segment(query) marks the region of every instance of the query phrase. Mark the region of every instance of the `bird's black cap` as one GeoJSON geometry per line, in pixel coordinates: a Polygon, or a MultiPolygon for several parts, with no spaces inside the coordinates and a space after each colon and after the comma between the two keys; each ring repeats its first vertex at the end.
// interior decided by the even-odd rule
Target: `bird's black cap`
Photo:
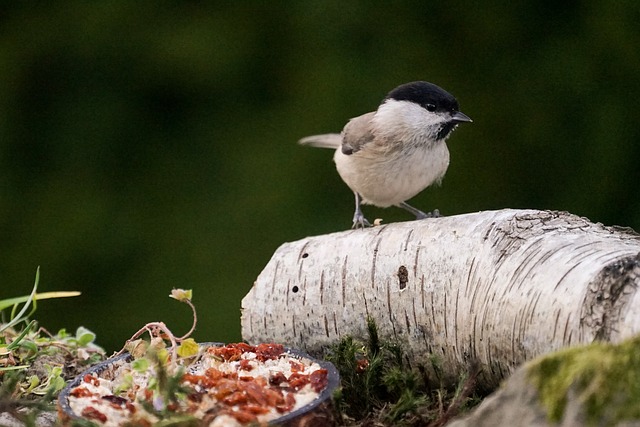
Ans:
{"type": "Polygon", "coordinates": [[[417,81],[404,84],[397,87],[387,94],[383,102],[391,99],[399,101],[409,101],[420,105],[430,111],[451,112],[458,111],[459,107],[458,103],[454,96],[438,86],[429,82],[421,81],[417,81]]]}

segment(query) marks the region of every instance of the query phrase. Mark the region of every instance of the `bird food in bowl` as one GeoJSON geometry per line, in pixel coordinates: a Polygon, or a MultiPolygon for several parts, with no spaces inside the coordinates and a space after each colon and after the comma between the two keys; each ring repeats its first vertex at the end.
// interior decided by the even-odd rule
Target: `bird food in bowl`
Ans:
{"type": "Polygon", "coordinates": [[[65,388],[58,398],[59,412],[64,423],[71,426],[75,421],[84,420],[106,426],[150,426],[161,422],[213,426],[276,425],[296,426],[305,425],[332,425],[331,395],[339,383],[338,373],[332,364],[314,359],[305,354],[285,348],[278,344],[262,344],[254,346],[242,343],[232,344],[207,343],[200,345],[195,355],[183,358],[161,352],[152,358],[144,357],[136,359],[128,353],[110,359],[81,374],[65,388]]]}

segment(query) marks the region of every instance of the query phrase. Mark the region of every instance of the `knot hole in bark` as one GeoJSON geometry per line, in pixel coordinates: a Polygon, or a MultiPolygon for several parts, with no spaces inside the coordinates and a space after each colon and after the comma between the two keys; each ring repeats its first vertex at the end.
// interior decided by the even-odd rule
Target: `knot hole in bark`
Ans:
{"type": "Polygon", "coordinates": [[[402,265],[401,265],[398,270],[399,286],[400,290],[404,290],[406,288],[408,280],[408,271],[406,267],[402,265]]]}

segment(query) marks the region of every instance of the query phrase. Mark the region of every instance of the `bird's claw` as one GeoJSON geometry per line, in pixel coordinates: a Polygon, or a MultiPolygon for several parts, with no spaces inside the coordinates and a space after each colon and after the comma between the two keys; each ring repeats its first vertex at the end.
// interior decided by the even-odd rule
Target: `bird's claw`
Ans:
{"type": "Polygon", "coordinates": [[[433,218],[438,218],[442,216],[439,210],[438,209],[434,209],[433,211],[429,213],[430,217],[433,218]]]}
{"type": "Polygon", "coordinates": [[[354,215],[352,229],[356,229],[360,228],[364,229],[366,227],[370,227],[371,225],[361,212],[356,212],[354,215]]]}

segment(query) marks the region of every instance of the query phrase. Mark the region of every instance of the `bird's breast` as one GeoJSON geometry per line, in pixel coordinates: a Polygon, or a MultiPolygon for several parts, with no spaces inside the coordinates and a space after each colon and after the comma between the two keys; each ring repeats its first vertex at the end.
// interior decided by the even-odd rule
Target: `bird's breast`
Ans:
{"type": "Polygon", "coordinates": [[[382,207],[392,206],[412,198],[427,187],[440,181],[444,175],[449,165],[449,154],[445,141],[439,141],[429,145],[412,144],[391,150],[382,150],[374,145],[369,145],[357,152],[350,155],[343,154],[339,148],[336,152],[334,158],[338,172],[347,185],[354,191],[359,193],[363,199],[363,203],[371,204],[382,207]]]}

